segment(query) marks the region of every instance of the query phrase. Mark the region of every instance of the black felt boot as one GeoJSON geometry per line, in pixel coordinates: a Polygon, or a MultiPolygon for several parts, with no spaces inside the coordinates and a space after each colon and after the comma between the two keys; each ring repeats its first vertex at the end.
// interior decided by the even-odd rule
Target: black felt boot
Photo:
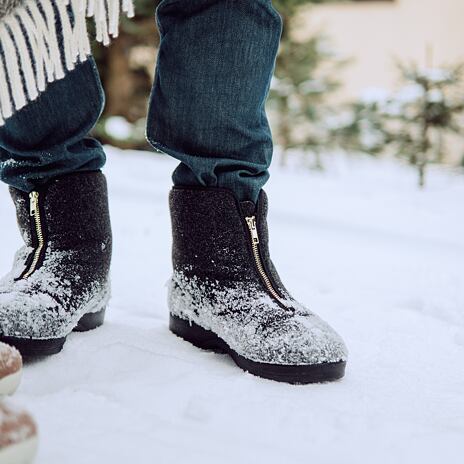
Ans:
{"type": "Polygon", "coordinates": [[[111,257],[112,239],[108,205],[107,185],[104,175],[99,171],[64,176],[29,194],[11,188],[10,192],[16,208],[18,222],[25,244],[16,254],[12,271],[0,281],[0,340],[15,346],[26,356],[55,354],[61,350],[69,334],[73,331],[86,331],[97,327],[103,323],[106,306],[110,296],[109,273],[111,257]]]}
{"type": "Polygon", "coordinates": [[[173,261],[174,271],[169,291],[170,331],[199,347],[228,353],[241,368],[261,377],[292,383],[308,383],[339,379],[344,375],[347,353],[344,343],[337,333],[327,324],[293,299],[282,283],[269,255],[267,220],[267,196],[262,190],[257,205],[251,202],[238,202],[229,190],[208,188],[174,188],[170,196],[173,236],[173,261]]]}

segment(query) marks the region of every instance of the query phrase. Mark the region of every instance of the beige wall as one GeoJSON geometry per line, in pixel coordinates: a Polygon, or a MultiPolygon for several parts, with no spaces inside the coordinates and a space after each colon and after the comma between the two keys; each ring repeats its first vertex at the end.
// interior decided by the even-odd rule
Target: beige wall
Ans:
{"type": "Polygon", "coordinates": [[[332,39],[337,51],[355,60],[343,71],[344,88],[341,95],[345,99],[357,97],[365,87],[383,87],[392,89],[398,83],[398,73],[394,64],[394,59],[413,60],[422,65],[426,64],[428,47],[432,52],[434,66],[449,63],[464,62],[464,0],[396,0],[392,2],[381,1],[319,5],[308,8],[304,15],[300,34],[307,35],[317,30],[325,31],[332,39]]]}

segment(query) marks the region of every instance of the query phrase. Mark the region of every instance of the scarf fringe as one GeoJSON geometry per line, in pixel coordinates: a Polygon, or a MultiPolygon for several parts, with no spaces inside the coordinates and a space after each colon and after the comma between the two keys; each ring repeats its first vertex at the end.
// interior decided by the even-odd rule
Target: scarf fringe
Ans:
{"type": "Polygon", "coordinates": [[[86,18],[94,18],[97,41],[108,46],[112,38],[118,37],[120,15],[124,14],[128,17],[134,17],[134,10],[132,0],[28,0],[9,15],[0,20],[0,43],[4,53],[0,53],[0,126],[4,125],[6,119],[35,99],[46,89],[47,84],[63,78],[67,71],[72,71],[77,63],[85,61],[92,53],[87,28],[86,18]]]}

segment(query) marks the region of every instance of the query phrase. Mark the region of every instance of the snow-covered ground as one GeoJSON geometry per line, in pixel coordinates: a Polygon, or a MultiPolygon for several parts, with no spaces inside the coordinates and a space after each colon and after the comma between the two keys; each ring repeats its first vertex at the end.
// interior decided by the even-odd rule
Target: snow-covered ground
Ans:
{"type": "MultiPolygon", "coordinates": [[[[425,192],[416,189],[416,174],[411,168],[388,161],[337,157],[328,160],[325,174],[293,167],[286,170],[275,169],[267,189],[270,196],[271,250],[280,272],[294,294],[338,328],[351,350],[346,379],[329,385],[291,386],[258,379],[239,370],[227,357],[200,351],[170,334],[167,328],[166,283],[170,272],[170,228],[167,200],[173,161],[159,155],[108,150],[107,173],[110,185],[115,244],[113,275],[113,296],[105,326],[88,334],[72,334],[61,355],[26,366],[23,383],[15,401],[31,409],[40,424],[41,444],[38,464],[227,463],[461,463],[464,448],[464,177],[432,169],[425,192]]],[[[0,273],[6,273],[19,240],[6,188],[0,187],[1,238],[0,273]]]]}

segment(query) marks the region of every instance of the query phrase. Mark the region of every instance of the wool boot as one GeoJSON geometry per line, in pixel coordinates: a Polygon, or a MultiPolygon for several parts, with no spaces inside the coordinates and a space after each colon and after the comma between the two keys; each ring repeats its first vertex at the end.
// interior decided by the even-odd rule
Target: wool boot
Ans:
{"type": "Polygon", "coordinates": [[[173,275],[169,288],[170,328],[172,332],[199,347],[228,353],[239,367],[255,375],[278,381],[301,384],[334,380],[343,377],[347,356],[345,344],[337,333],[326,323],[295,300],[284,286],[270,258],[268,243],[267,215],[268,201],[265,192],[261,191],[257,205],[250,201],[238,202],[230,190],[215,188],[192,188],[176,187],[171,191],[170,202],[173,236],[173,275]]]}
{"type": "Polygon", "coordinates": [[[103,324],[105,310],[110,294],[109,274],[112,246],[112,239],[109,215],[106,179],[100,171],[63,176],[28,194],[12,188],[10,192],[16,208],[18,222],[25,244],[16,254],[12,271],[0,281],[0,340],[16,347],[24,356],[40,356],[58,353],[62,348],[68,335],[73,331],[88,331],[103,324]]]}

